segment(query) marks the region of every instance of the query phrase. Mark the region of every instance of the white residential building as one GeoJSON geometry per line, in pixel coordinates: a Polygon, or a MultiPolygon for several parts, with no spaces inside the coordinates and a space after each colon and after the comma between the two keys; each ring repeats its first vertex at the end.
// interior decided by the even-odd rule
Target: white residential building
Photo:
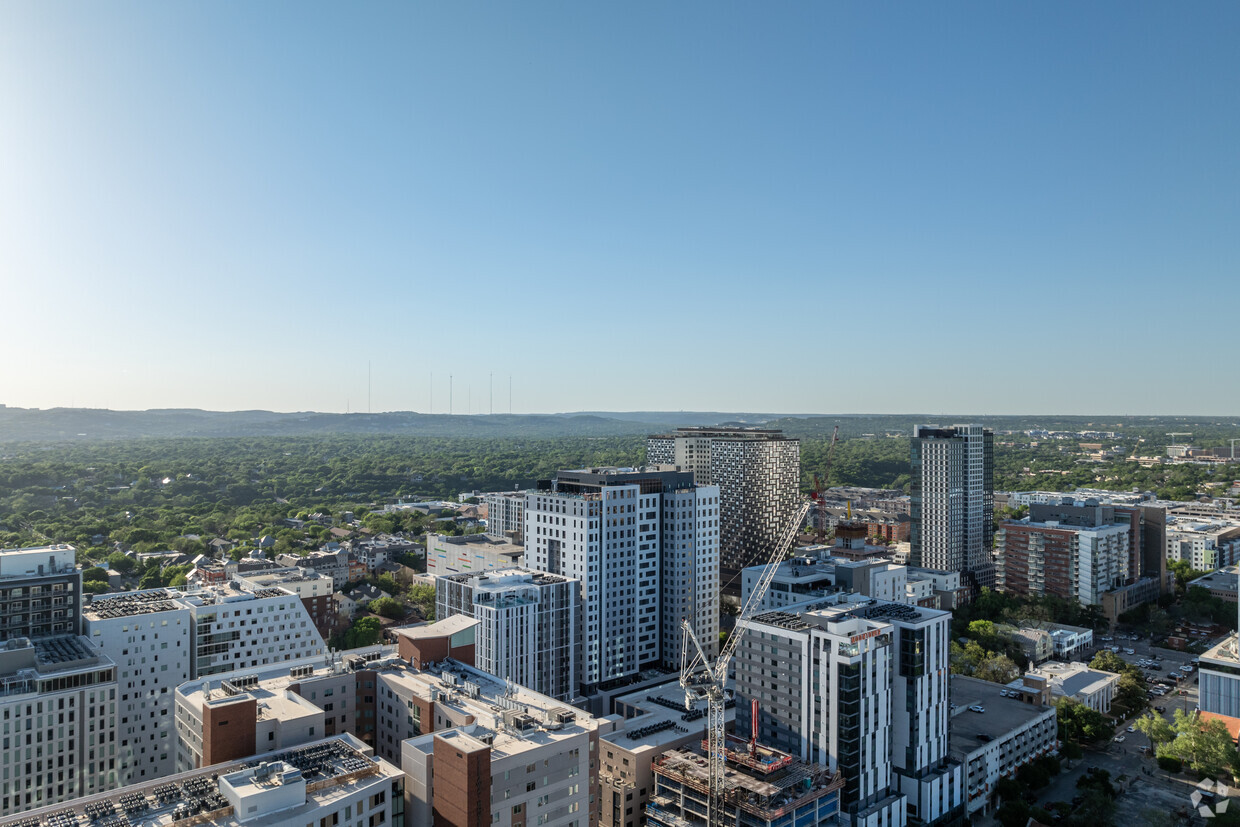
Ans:
{"type": "Polygon", "coordinates": [[[482,498],[487,507],[487,517],[486,534],[495,537],[509,537],[521,541],[524,536],[524,517],[526,496],[524,491],[514,491],[510,492],[483,493],[482,498]]]}
{"type": "Polygon", "coordinates": [[[1181,560],[1188,562],[1194,570],[1210,572],[1240,562],[1240,524],[1229,520],[1206,521],[1199,519],[1177,517],[1168,522],[1166,531],[1167,559],[1171,561],[1181,560]]]}
{"type": "Polygon", "coordinates": [[[83,611],[84,637],[116,663],[118,690],[118,784],[126,785],[169,775],[175,768],[174,694],[176,686],[194,677],[193,615],[176,590],[157,589],[95,597],[83,611]]]}
{"type": "Polygon", "coordinates": [[[528,492],[525,521],[526,566],[530,568],[575,579],[581,584],[582,599],[579,666],[582,686],[588,690],[603,682],[637,675],[646,665],[679,663],[680,643],[679,624],[682,617],[691,617],[700,641],[709,652],[717,648],[718,620],[713,596],[718,590],[719,494],[715,486],[695,486],[688,472],[607,468],[558,472],[553,489],[528,492]],[[670,591],[676,592],[665,611],[662,597],[670,591]],[[660,644],[675,639],[673,651],[660,644]]]}
{"type": "Polygon", "coordinates": [[[578,647],[576,636],[580,618],[580,582],[569,578],[525,569],[503,569],[466,574],[448,575],[436,577],[436,618],[443,620],[459,613],[477,620],[474,665],[479,669],[562,701],[571,702],[578,694],[576,654],[578,647]]]}
{"type": "Polygon", "coordinates": [[[757,616],[736,655],[737,730],[750,729],[749,701],[757,701],[759,712],[758,741],[843,772],[846,783],[841,799],[841,819],[852,825],[904,825],[909,815],[928,823],[949,817],[962,805],[960,765],[947,758],[947,686],[950,613],[880,601],[853,594],[832,597],[757,616]]]}
{"type": "Polygon", "coordinates": [[[94,649],[81,637],[69,635],[31,640],[14,638],[0,648],[0,716],[3,720],[3,751],[0,756],[3,780],[0,784],[0,816],[10,816],[116,787],[118,775],[116,667],[106,655],[94,649]]]}

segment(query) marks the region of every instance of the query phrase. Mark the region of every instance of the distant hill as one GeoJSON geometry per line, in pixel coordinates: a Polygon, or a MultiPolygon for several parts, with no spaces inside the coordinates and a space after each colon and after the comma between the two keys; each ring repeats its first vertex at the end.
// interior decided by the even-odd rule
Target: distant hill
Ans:
{"type": "Polygon", "coordinates": [[[159,409],[143,411],[61,408],[44,410],[0,407],[0,443],[80,441],[194,437],[214,438],[348,434],[396,435],[463,438],[539,438],[633,436],[697,425],[743,425],[782,429],[788,437],[827,438],[838,424],[842,440],[863,437],[907,437],[916,423],[980,422],[1000,433],[1033,428],[1112,431],[1162,444],[1165,431],[1194,431],[1197,444],[1226,444],[1223,437],[1240,436],[1240,427],[1235,418],[1203,417],[1058,416],[1054,415],[1002,416],[923,414],[790,414],[718,412],[580,412],[557,414],[450,415],[392,411],[378,414],[250,411],[221,412],[192,409],[159,409]]]}

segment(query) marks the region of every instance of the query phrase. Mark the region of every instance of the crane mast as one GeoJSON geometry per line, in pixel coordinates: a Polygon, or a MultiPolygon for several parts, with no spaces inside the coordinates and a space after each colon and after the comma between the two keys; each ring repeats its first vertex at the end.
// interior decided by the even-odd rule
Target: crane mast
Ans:
{"type": "Polygon", "coordinates": [[[793,545],[811,504],[804,501],[796,509],[771,553],[759,579],[745,603],[732,633],[712,665],[688,618],[682,620],[682,644],[680,684],[686,694],[686,706],[691,707],[695,700],[705,697],[708,703],[706,730],[708,773],[708,827],[722,827],[725,823],[724,781],[725,759],[725,690],[729,664],[748,628],[751,620],[757,614],[780,564],[793,545]]]}

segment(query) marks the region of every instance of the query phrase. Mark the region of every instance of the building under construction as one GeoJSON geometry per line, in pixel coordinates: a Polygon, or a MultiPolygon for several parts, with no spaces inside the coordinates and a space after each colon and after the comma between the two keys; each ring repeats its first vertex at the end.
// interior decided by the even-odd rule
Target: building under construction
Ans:
{"type": "MultiPolygon", "coordinates": [[[[789,824],[817,827],[836,823],[844,779],[839,773],[833,775],[821,764],[802,761],[789,754],[759,744],[730,737],[727,742],[724,788],[725,824],[761,827],[789,824]]],[[[662,827],[694,827],[707,824],[708,761],[702,751],[682,749],[665,752],[654,761],[655,789],[646,810],[647,824],[662,827]]]]}

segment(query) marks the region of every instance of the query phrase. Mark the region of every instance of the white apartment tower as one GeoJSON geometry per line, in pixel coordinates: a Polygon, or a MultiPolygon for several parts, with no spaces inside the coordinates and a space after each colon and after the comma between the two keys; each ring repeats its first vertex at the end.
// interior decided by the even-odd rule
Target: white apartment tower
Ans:
{"type": "Polygon", "coordinates": [[[506,569],[436,577],[436,616],[440,621],[458,613],[477,619],[474,664],[477,668],[563,702],[570,702],[578,696],[578,682],[576,656],[581,594],[580,582],[562,576],[522,569],[506,569]]]}
{"type": "Polygon", "coordinates": [[[671,434],[648,436],[647,463],[652,466],[672,466],[691,473],[697,485],[718,485],[721,504],[720,561],[721,587],[726,594],[739,595],[740,570],[766,561],[799,504],[800,465],[799,440],[784,437],[780,430],[746,429],[695,428],[682,428],[671,434]]]}
{"type": "Polygon", "coordinates": [[[171,590],[158,589],[96,597],[83,611],[84,635],[96,649],[101,650],[116,663],[118,691],[118,784],[127,785],[165,776],[175,772],[175,687],[193,677],[193,622],[189,608],[178,599],[179,593],[171,590]]]}
{"type": "Polygon", "coordinates": [[[911,488],[910,565],[940,570],[968,572],[974,588],[995,586],[995,576],[990,551],[993,532],[993,433],[976,424],[947,427],[915,425],[911,446],[911,488]]]}
{"type": "Polygon", "coordinates": [[[714,596],[718,591],[719,491],[715,486],[695,486],[688,472],[598,468],[559,472],[556,479],[526,494],[525,536],[526,564],[529,568],[578,580],[582,597],[578,660],[581,684],[587,691],[598,684],[635,675],[645,666],[656,662],[678,663],[680,647],[679,625],[682,617],[690,617],[703,644],[710,646],[718,639],[714,596]],[[671,592],[672,600],[665,606],[663,597],[671,592]],[[671,652],[663,643],[675,639],[671,652]]]}
{"type": "Polygon", "coordinates": [[[841,799],[841,820],[852,825],[903,825],[908,820],[930,824],[953,816],[962,806],[960,765],[948,758],[948,654],[951,613],[881,601],[856,595],[838,595],[758,616],[739,649],[736,658],[737,731],[750,731],[750,701],[759,702],[758,741],[844,773],[845,785],[841,799]]]}

